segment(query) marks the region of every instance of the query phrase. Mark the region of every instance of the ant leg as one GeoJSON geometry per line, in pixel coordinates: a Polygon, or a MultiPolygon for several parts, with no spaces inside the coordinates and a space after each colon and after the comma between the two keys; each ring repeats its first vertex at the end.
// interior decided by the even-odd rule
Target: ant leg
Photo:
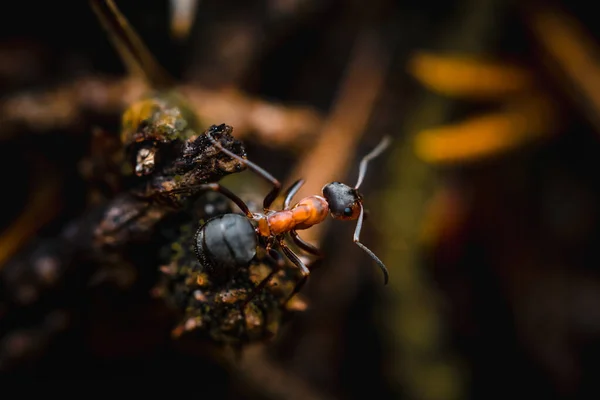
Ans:
{"type": "Polygon", "coordinates": [[[289,208],[292,199],[304,183],[304,179],[299,179],[293,184],[288,188],[284,202],[284,210],[290,209],[289,208]]]}
{"type": "Polygon", "coordinates": [[[384,284],[388,284],[389,274],[387,269],[383,263],[373,252],[360,242],[360,234],[362,226],[364,215],[364,209],[361,204],[361,209],[355,231],[353,241],[370,256],[372,257],[381,269],[384,275],[384,284]]]}
{"type": "Polygon", "coordinates": [[[274,250],[270,249],[268,251],[268,256],[275,264],[272,269],[270,273],[256,286],[251,293],[247,298],[242,304],[243,308],[244,307],[253,300],[256,295],[261,292],[268,283],[276,273],[280,271],[285,265],[284,261],[280,254],[274,250]]]}
{"type": "Polygon", "coordinates": [[[299,282],[295,285],[294,289],[289,296],[286,301],[286,302],[290,300],[295,294],[299,292],[306,282],[310,272],[308,268],[292,250],[281,240],[279,244],[284,253],[300,270],[302,274],[302,277],[299,282]]]}
{"type": "Polygon", "coordinates": [[[207,136],[210,141],[224,153],[244,164],[252,171],[273,185],[272,190],[268,193],[263,202],[263,207],[266,212],[279,194],[282,186],[280,182],[265,170],[249,160],[245,159],[225,148],[220,142],[215,139],[207,132],[207,136]]]}
{"type": "Polygon", "coordinates": [[[248,218],[252,219],[253,215],[243,200],[233,193],[226,188],[222,186],[218,183],[210,183],[208,184],[203,184],[190,187],[186,188],[176,189],[171,190],[170,193],[171,194],[183,193],[192,190],[212,190],[221,194],[227,197],[237,205],[240,209],[248,218]]]}
{"type": "Polygon", "coordinates": [[[323,256],[322,252],[317,248],[311,244],[303,240],[295,230],[291,230],[293,231],[290,231],[290,235],[293,241],[297,246],[311,254],[312,254],[320,258],[323,256]]]}

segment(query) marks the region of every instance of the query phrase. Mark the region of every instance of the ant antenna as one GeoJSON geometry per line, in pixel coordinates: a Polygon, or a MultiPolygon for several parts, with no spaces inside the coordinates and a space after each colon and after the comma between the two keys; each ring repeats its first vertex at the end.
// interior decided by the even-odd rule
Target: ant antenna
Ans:
{"type": "MultiPolygon", "coordinates": [[[[378,146],[373,149],[370,153],[364,156],[360,163],[359,170],[359,176],[356,184],[354,188],[358,189],[362,183],[367,170],[367,166],[368,162],[379,155],[388,147],[391,142],[391,138],[388,134],[382,138],[382,139],[378,146]]],[[[361,213],[362,216],[362,210],[361,213]]]]}
{"type": "MultiPolygon", "coordinates": [[[[363,250],[378,264],[384,275],[384,284],[387,284],[389,279],[389,274],[387,268],[383,263],[373,252],[360,242],[360,235],[364,218],[365,210],[361,201],[357,202],[360,208],[360,211],[355,230],[353,240],[355,244],[356,244],[363,250]]],[[[382,138],[380,143],[368,154],[364,156],[360,163],[359,170],[359,176],[354,189],[357,190],[362,183],[367,169],[368,162],[379,155],[388,147],[391,142],[391,137],[387,135],[382,138]]]]}
{"type": "Polygon", "coordinates": [[[230,157],[231,157],[246,165],[249,169],[273,185],[272,190],[267,195],[264,200],[263,205],[264,210],[267,210],[278,195],[281,189],[281,183],[274,177],[265,170],[256,164],[247,159],[245,159],[227,149],[207,131],[206,135],[209,140],[224,153],[230,157]]]}

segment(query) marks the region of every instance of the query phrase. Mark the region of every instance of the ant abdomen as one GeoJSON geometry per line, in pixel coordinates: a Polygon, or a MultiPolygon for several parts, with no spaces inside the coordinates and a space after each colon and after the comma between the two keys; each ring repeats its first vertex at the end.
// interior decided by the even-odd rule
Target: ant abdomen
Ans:
{"type": "Polygon", "coordinates": [[[201,269],[216,280],[227,280],[241,267],[246,267],[255,256],[257,251],[258,239],[253,226],[247,217],[242,215],[230,213],[217,216],[210,219],[197,230],[194,244],[197,257],[201,265],[201,269]]]}

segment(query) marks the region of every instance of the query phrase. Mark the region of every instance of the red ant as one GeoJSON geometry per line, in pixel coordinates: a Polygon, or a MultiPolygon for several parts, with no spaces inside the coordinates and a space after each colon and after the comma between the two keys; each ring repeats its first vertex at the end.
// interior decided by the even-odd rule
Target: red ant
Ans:
{"type": "MultiPolygon", "coordinates": [[[[263,242],[268,253],[275,257],[272,247],[277,243],[284,253],[300,270],[303,277],[297,284],[290,297],[297,293],[307,280],[310,270],[292,250],[285,244],[285,235],[289,233],[292,240],[300,248],[311,254],[320,257],[321,253],[317,248],[301,239],[296,231],[309,228],[324,221],[329,213],[336,220],[357,220],[353,241],[374,259],[384,273],[384,284],[388,283],[388,271],[380,259],[359,240],[364,216],[362,197],[358,190],[364,179],[368,162],[384,151],[390,143],[390,137],[386,136],[370,153],[363,157],[360,163],[358,180],[354,188],[340,182],[332,182],[325,185],[322,190],[323,196],[315,195],[305,197],[290,208],[291,200],[305,182],[301,179],[290,186],[285,195],[283,210],[273,210],[269,208],[281,192],[281,183],[275,178],[256,164],[233,153],[212,137],[209,130],[206,135],[222,152],[246,165],[252,171],[273,185],[272,189],[263,200],[263,213],[252,213],[244,201],[224,187],[217,183],[202,185],[203,188],[213,190],[226,196],[238,206],[247,218],[234,214],[227,214],[211,219],[199,229],[196,235],[196,251],[199,259],[217,267],[232,267],[249,262],[256,253],[256,247],[259,239],[263,242]],[[256,228],[248,222],[256,221],[256,228]]],[[[262,288],[275,271],[258,285],[257,289],[262,288]]]]}

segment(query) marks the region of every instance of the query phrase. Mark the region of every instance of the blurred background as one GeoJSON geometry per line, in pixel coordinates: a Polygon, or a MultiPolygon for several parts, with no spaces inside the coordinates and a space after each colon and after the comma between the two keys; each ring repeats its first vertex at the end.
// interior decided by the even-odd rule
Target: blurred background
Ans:
{"type": "MultiPolygon", "coordinates": [[[[551,399],[598,398],[595,360],[600,354],[600,169],[596,166],[600,149],[600,51],[593,2],[473,0],[451,1],[230,0],[115,2],[165,68],[176,77],[204,126],[227,122],[247,147],[248,157],[286,183],[305,176],[304,195],[317,194],[327,181],[356,182],[359,160],[387,134],[393,137],[392,147],[370,164],[362,189],[369,212],[361,239],[385,262],[391,274],[386,287],[376,266],[352,241],[353,224],[334,221],[301,234],[321,246],[326,256],[302,290],[310,307],[287,323],[277,336],[236,368],[225,367],[207,354],[175,349],[161,338],[172,326],[158,306],[149,307],[132,328],[131,313],[138,315],[139,292],[119,293],[108,308],[86,308],[85,323],[63,319],[48,305],[5,322],[0,307],[0,354],[10,354],[14,363],[5,369],[4,377],[139,382],[183,386],[225,398],[328,398],[485,399],[517,396],[551,399]],[[13,332],[26,330],[34,346],[21,353],[13,332]],[[49,334],[48,321],[61,326],[60,334],[49,334]]],[[[97,192],[85,167],[88,157],[99,157],[94,131],[118,132],[122,112],[143,90],[132,80],[86,1],[66,4],[11,2],[12,10],[0,15],[0,170],[3,204],[0,214],[0,269],[34,240],[50,239],[107,197],[97,192]]],[[[61,296],[60,309],[69,311],[79,308],[79,301],[61,296]]],[[[84,293],[89,283],[65,278],[64,291],[75,285],[84,293]]]]}

